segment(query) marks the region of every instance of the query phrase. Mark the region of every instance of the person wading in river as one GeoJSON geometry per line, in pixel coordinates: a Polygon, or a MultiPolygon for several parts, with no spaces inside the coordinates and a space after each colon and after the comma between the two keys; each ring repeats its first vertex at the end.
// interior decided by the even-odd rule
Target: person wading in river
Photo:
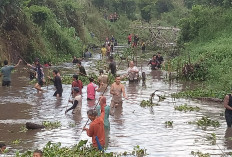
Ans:
{"type": "Polygon", "coordinates": [[[4,152],[6,149],[6,145],[4,143],[0,143],[0,153],[4,153],[4,152]]]}
{"type": "Polygon", "coordinates": [[[96,91],[99,92],[101,88],[102,84],[100,84],[99,89],[95,83],[93,83],[94,79],[92,77],[90,78],[89,79],[90,82],[87,86],[87,100],[95,100],[96,91]]]}
{"type": "Polygon", "coordinates": [[[80,113],[82,105],[82,97],[80,93],[80,91],[78,87],[73,87],[72,90],[73,95],[74,99],[74,102],[73,100],[69,100],[69,103],[70,101],[73,105],[73,106],[65,111],[65,114],[69,111],[73,109],[72,113],[74,114],[76,113],[80,113]]]}
{"type": "Polygon", "coordinates": [[[157,65],[158,67],[158,62],[156,58],[156,54],[155,56],[154,54],[152,60],[149,61],[148,65],[151,65],[151,69],[154,70],[158,69],[157,65]]]}
{"type": "Polygon", "coordinates": [[[81,80],[78,80],[78,75],[73,75],[73,78],[72,87],[78,87],[80,91],[80,96],[82,93],[83,84],[81,80]]]}
{"type": "Polygon", "coordinates": [[[101,69],[99,70],[100,76],[99,76],[97,81],[99,84],[99,88],[101,85],[101,89],[100,87],[99,92],[104,92],[106,90],[108,82],[108,76],[103,73],[105,72],[101,69]]]}
{"type": "Polygon", "coordinates": [[[116,62],[114,60],[113,56],[111,56],[109,57],[110,61],[109,68],[111,71],[111,73],[114,77],[116,74],[116,62]]]}
{"type": "Polygon", "coordinates": [[[160,52],[158,52],[157,56],[156,54],[156,59],[158,63],[157,67],[160,69],[164,61],[163,57],[162,57],[160,52]]]}
{"type": "Polygon", "coordinates": [[[108,146],[109,138],[110,124],[109,120],[110,106],[108,105],[106,105],[106,99],[103,99],[100,103],[100,105],[97,105],[96,110],[98,114],[99,117],[101,114],[101,109],[100,111],[101,107],[101,103],[103,103],[105,107],[105,110],[104,123],[105,139],[105,144],[106,148],[108,146]]]}
{"type": "Polygon", "coordinates": [[[135,66],[133,61],[130,61],[128,71],[127,69],[127,74],[130,82],[137,81],[138,81],[139,73],[139,69],[135,66]]]}
{"type": "Polygon", "coordinates": [[[79,69],[79,74],[85,76],[87,75],[84,67],[82,66],[80,60],[77,64],[77,65],[79,69]]]}
{"type": "Polygon", "coordinates": [[[59,74],[58,70],[53,70],[53,77],[54,77],[52,80],[50,76],[47,77],[53,82],[55,87],[56,87],[56,90],[53,96],[60,97],[62,97],[62,93],[63,91],[61,78],[59,74]]]}
{"type": "Polygon", "coordinates": [[[35,150],[33,153],[33,157],[43,157],[43,152],[40,150],[35,150]]]}
{"type": "Polygon", "coordinates": [[[89,129],[84,127],[84,128],[82,129],[86,131],[88,136],[93,138],[92,139],[93,147],[97,148],[98,146],[97,142],[96,137],[98,138],[100,143],[103,148],[105,144],[105,137],[104,122],[105,110],[105,106],[106,98],[103,96],[102,95],[99,99],[101,108],[101,114],[98,118],[97,116],[98,114],[96,110],[92,109],[88,110],[87,113],[88,117],[91,121],[89,128],[89,129]]]}
{"type": "Polygon", "coordinates": [[[128,99],[125,93],[125,88],[123,84],[121,84],[120,80],[120,76],[116,76],[115,81],[111,86],[110,93],[111,94],[113,95],[110,106],[110,115],[114,115],[114,109],[118,107],[122,107],[122,94],[124,98],[127,99],[128,99]]]}
{"type": "Polygon", "coordinates": [[[10,86],[11,82],[11,71],[15,68],[17,68],[22,60],[20,59],[16,65],[14,66],[12,66],[8,65],[8,61],[6,60],[4,61],[4,65],[1,69],[0,77],[1,76],[3,75],[2,84],[2,86],[10,86]]]}
{"type": "Polygon", "coordinates": [[[225,118],[227,123],[227,127],[231,128],[232,122],[232,98],[231,94],[227,94],[229,95],[226,95],[224,99],[224,104],[223,102],[225,109],[226,107],[225,112],[225,118]]]}
{"type": "Polygon", "coordinates": [[[31,67],[36,73],[37,82],[34,87],[36,88],[38,92],[43,91],[41,88],[43,85],[45,81],[44,78],[44,74],[42,66],[39,62],[39,59],[38,58],[34,60],[36,61],[34,62],[35,66],[30,65],[32,64],[27,64],[27,66],[31,67]]]}

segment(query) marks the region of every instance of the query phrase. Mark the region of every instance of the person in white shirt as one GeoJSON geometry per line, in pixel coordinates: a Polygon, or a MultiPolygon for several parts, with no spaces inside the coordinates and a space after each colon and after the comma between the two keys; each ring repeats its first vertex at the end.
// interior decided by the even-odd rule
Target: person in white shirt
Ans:
{"type": "Polygon", "coordinates": [[[134,67],[134,62],[132,61],[130,61],[128,71],[127,69],[127,73],[129,80],[129,81],[133,82],[134,81],[138,81],[139,74],[139,70],[135,65],[134,67]]]}

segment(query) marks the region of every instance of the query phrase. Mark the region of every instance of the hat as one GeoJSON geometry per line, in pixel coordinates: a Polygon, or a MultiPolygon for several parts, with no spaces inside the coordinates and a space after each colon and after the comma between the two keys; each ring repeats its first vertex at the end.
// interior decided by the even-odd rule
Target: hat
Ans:
{"type": "Polygon", "coordinates": [[[77,92],[79,92],[79,90],[80,92],[79,87],[73,87],[72,89],[77,92]]]}

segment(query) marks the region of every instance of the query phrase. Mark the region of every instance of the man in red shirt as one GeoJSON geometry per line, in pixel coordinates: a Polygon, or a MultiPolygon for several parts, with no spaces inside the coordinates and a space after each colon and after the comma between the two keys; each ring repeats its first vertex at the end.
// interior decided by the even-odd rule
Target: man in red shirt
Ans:
{"type": "Polygon", "coordinates": [[[74,87],[78,87],[80,92],[80,96],[82,93],[83,84],[81,80],[78,80],[78,75],[73,75],[72,89],[74,87]]]}
{"type": "Polygon", "coordinates": [[[87,113],[88,117],[92,122],[90,124],[89,129],[87,128],[83,128],[87,133],[88,136],[93,138],[92,139],[93,147],[98,147],[97,140],[96,142],[96,138],[97,136],[102,147],[105,145],[105,135],[104,124],[105,108],[104,109],[106,102],[106,98],[103,96],[100,97],[100,98],[101,114],[98,118],[97,116],[98,114],[96,110],[92,109],[90,109],[87,113]]]}

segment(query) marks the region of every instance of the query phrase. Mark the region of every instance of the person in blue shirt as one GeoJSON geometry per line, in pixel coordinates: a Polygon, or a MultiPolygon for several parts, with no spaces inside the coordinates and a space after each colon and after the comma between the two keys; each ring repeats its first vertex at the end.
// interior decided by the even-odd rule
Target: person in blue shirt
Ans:
{"type": "Polygon", "coordinates": [[[92,56],[92,55],[90,51],[89,52],[87,48],[84,54],[84,58],[91,58],[92,56]]]}
{"type": "Polygon", "coordinates": [[[4,61],[4,65],[1,69],[1,73],[0,76],[3,76],[2,82],[2,86],[10,86],[11,82],[11,72],[14,68],[18,67],[21,61],[22,61],[21,58],[15,66],[8,65],[8,61],[6,60],[4,61]]]}

